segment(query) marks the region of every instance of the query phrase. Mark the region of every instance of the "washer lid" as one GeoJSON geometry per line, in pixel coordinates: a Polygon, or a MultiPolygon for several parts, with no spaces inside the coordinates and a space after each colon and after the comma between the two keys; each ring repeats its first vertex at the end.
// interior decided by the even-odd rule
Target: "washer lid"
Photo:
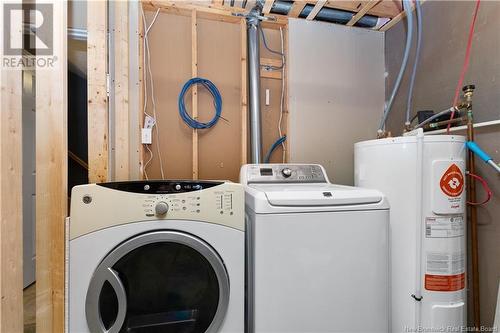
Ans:
{"type": "Polygon", "coordinates": [[[357,205],[378,203],[383,200],[383,196],[380,192],[373,190],[346,186],[327,184],[323,184],[305,185],[307,184],[287,185],[255,184],[248,187],[265,193],[268,201],[272,206],[282,206],[295,207],[299,206],[303,207],[308,206],[334,206],[357,205]]]}

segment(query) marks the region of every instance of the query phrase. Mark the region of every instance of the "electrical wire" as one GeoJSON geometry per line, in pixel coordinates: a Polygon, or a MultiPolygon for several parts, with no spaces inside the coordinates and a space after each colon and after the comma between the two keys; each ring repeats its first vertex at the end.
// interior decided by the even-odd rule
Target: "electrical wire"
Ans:
{"type": "Polygon", "coordinates": [[[403,0],[403,5],[405,13],[406,13],[408,30],[407,28],[407,37],[405,49],[402,63],[391,94],[384,111],[383,117],[382,117],[378,131],[379,133],[383,132],[387,118],[391,110],[392,105],[401,83],[407,64],[410,53],[412,43],[413,29],[413,16],[411,6],[411,0],[403,0]]]}
{"type": "Polygon", "coordinates": [[[283,57],[284,55],[284,53],[279,51],[276,51],[270,48],[267,43],[267,38],[266,40],[265,34],[261,26],[259,24],[259,29],[261,33],[262,37],[263,43],[265,47],[269,52],[279,55],[283,57]]]}
{"type": "MultiPolygon", "coordinates": [[[[165,176],[160,146],[160,136],[159,125],[156,110],[156,101],[154,93],[154,83],[151,66],[151,58],[148,35],[156,20],[159,14],[160,10],[156,11],[150,24],[148,25],[142,5],[141,7],[141,11],[144,27],[144,53],[143,67],[148,69],[145,73],[144,85],[145,97],[143,112],[146,116],[153,118],[155,122],[153,126],[155,128],[156,136],[156,148],[159,160],[161,177],[165,180],[165,176]],[[148,95],[147,88],[148,75],[151,93],[151,100],[153,112],[152,117],[147,111],[148,95]]],[[[152,151],[146,143],[147,150],[150,154],[150,157],[144,165],[144,174],[146,179],[148,179],[147,168],[150,163],[153,159],[154,155],[152,151]]]]}
{"type": "Polygon", "coordinates": [[[178,100],[178,105],[179,113],[184,122],[189,126],[194,129],[205,129],[210,128],[216,124],[221,117],[222,109],[222,98],[219,91],[215,85],[209,80],[202,78],[196,77],[187,81],[184,85],[179,95],[178,100]],[[192,85],[197,85],[195,84],[200,84],[206,88],[211,94],[214,100],[215,114],[214,116],[208,123],[200,122],[194,119],[187,113],[185,103],[185,96],[186,92],[190,89],[192,85]]]}
{"type": "Polygon", "coordinates": [[[485,191],[487,196],[486,199],[481,202],[473,202],[467,201],[467,204],[475,206],[478,206],[483,205],[487,203],[491,200],[492,196],[493,195],[491,190],[487,183],[481,176],[468,172],[467,174],[475,180],[478,180],[482,185],[485,191]]]}
{"type": "MultiPolygon", "coordinates": [[[[480,5],[480,0],[476,0],[476,3],[472,19],[470,26],[468,37],[464,62],[461,71],[460,75],[455,91],[453,102],[453,106],[457,106],[459,100],[460,92],[464,79],[466,73],[469,65],[472,45],[474,33],[475,25],[480,5]]],[[[450,122],[447,127],[447,133],[448,135],[451,127],[451,123],[450,122]]],[[[452,112],[450,116],[450,120],[452,120],[456,112],[452,112]]]]}
{"type": "MultiPolygon", "coordinates": [[[[280,106],[280,115],[278,125],[278,131],[279,137],[283,137],[282,128],[282,124],[284,111],[285,95],[284,96],[285,90],[285,64],[284,41],[283,30],[281,26],[280,29],[281,52],[282,56],[282,78],[280,106]]],[[[282,146],[282,163],[285,163],[286,159],[286,148],[285,141],[287,140],[283,140],[281,144],[282,146]]]]}
{"type": "Polygon", "coordinates": [[[412,72],[409,85],[409,89],[407,101],[406,116],[406,121],[405,125],[410,126],[411,122],[410,118],[414,86],[418,65],[420,57],[421,45],[422,37],[423,33],[422,14],[420,0],[415,0],[416,13],[417,21],[417,41],[416,46],[415,57],[413,65],[412,72]]]}
{"type": "Polygon", "coordinates": [[[273,152],[275,151],[277,147],[281,145],[282,143],[286,141],[286,135],[281,137],[273,143],[273,144],[266,155],[264,161],[264,163],[269,163],[271,157],[273,152]]]}
{"type": "Polygon", "coordinates": [[[146,168],[149,164],[153,158],[153,153],[149,147],[149,145],[145,144],[145,146],[149,153],[149,158],[145,164],[144,163],[144,168],[143,172],[146,180],[149,180],[149,177],[147,173],[147,168],[146,168]]]}

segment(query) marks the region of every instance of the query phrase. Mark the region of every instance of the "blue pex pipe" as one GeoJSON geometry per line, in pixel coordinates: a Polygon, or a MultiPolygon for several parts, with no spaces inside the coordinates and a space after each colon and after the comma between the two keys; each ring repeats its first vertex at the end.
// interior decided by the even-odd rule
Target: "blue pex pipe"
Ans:
{"type": "Polygon", "coordinates": [[[466,144],[467,148],[473,152],[480,158],[485,162],[488,163],[488,161],[492,160],[492,158],[478,146],[475,142],[471,141],[467,141],[466,144]]]}
{"type": "Polygon", "coordinates": [[[265,163],[269,163],[271,156],[275,149],[284,142],[286,141],[287,137],[286,135],[285,135],[278,139],[277,139],[275,143],[273,143],[273,144],[269,150],[264,160],[265,163]]]}

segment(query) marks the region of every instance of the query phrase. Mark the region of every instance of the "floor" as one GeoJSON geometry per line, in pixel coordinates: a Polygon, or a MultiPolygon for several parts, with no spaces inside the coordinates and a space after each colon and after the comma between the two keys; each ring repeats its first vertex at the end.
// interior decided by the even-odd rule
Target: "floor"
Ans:
{"type": "Polygon", "coordinates": [[[36,329],[35,323],[36,305],[35,307],[36,299],[36,284],[34,283],[24,290],[23,300],[24,302],[24,333],[35,333],[36,329]]]}

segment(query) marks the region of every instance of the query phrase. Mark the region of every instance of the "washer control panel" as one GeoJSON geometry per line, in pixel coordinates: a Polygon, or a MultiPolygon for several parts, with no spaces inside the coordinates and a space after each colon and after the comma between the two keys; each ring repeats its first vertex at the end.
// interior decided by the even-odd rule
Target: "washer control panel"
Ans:
{"type": "Polygon", "coordinates": [[[324,172],[324,171],[320,165],[311,164],[307,165],[303,164],[261,164],[259,165],[255,164],[246,166],[246,183],[250,184],[251,183],[327,183],[328,181],[324,172]]]}

